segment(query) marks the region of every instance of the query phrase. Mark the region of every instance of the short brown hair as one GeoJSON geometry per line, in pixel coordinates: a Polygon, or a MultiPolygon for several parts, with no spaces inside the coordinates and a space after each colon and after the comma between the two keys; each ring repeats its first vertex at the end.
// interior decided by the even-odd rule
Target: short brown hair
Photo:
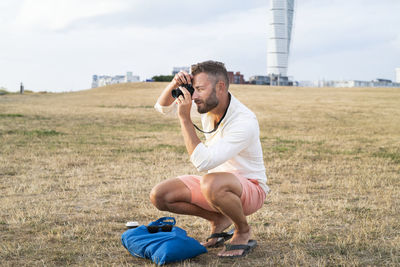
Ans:
{"type": "Polygon", "coordinates": [[[203,72],[213,76],[216,78],[215,84],[221,79],[225,82],[227,90],[229,87],[229,81],[227,71],[225,67],[224,63],[216,61],[209,60],[204,62],[198,63],[191,66],[191,73],[194,77],[197,73],[198,74],[203,72]]]}

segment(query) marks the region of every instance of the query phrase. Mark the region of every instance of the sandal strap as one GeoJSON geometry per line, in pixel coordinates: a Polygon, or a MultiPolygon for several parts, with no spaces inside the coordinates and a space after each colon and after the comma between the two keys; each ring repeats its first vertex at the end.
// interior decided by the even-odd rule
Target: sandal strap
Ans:
{"type": "Polygon", "coordinates": [[[209,236],[206,240],[207,242],[209,239],[216,238],[227,238],[232,236],[232,235],[226,232],[222,232],[220,233],[214,233],[209,236]]]}
{"type": "Polygon", "coordinates": [[[226,251],[237,250],[246,250],[250,248],[250,246],[249,245],[245,245],[241,244],[237,245],[226,244],[225,247],[226,247],[226,251]]]}

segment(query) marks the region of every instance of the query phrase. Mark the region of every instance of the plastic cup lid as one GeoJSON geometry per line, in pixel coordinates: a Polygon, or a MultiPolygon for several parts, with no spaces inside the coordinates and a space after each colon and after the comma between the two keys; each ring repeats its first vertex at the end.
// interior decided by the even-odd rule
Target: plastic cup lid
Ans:
{"type": "Polygon", "coordinates": [[[139,223],[135,221],[129,221],[131,222],[127,222],[126,225],[128,227],[134,227],[139,226],[139,223]]]}

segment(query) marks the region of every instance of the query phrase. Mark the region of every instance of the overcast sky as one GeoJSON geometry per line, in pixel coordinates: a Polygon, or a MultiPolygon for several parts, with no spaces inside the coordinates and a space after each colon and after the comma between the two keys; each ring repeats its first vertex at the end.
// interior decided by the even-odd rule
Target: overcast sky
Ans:
{"type": "MultiPolygon", "coordinates": [[[[18,91],[21,80],[27,89],[35,91],[72,91],[90,88],[92,75],[124,75],[128,70],[140,76],[141,80],[162,74],[170,74],[174,66],[184,66],[210,59],[223,61],[229,70],[242,72],[247,80],[251,75],[265,75],[267,67],[267,28],[269,0],[184,0],[0,0],[0,87],[5,87],[10,91],[18,91]]],[[[295,3],[295,14],[288,74],[296,80],[341,79],[371,80],[377,78],[395,79],[394,69],[400,66],[400,0],[300,0],[295,3]]]]}

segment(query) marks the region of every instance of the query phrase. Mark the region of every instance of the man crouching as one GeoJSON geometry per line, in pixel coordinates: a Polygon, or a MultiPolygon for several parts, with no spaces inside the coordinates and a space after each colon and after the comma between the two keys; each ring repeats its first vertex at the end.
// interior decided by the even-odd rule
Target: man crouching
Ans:
{"type": "Polygon", "coordinates": [[[191,75],[183,71],[179,72],[162,92],[155,106],[156,110],[164,114],[177,114],[179,119],[186,148],[190,156],[190,160],[199,171],[209,171],[205,176],[189,175],[184,175],[161,182],[152,189],[150,196],[152,203],[160,210],[181,214],[198,216],[209,221],[211,225],[211,236],[202,244],[206,247],[217,247],[230,238],[232,239],[218,255],[222,257],[238,257],[246,255],[256,245],[256,241],[251,239],[251,229],[245,217],[260,209],[269,190],[266,177],[262,151],[259,135],[259,125],[255,115],[228,91],[229,83],[227,71],[223,63],[212,61],[205,61],[191,66],[191,75]],[[191,119],[192,112],[200,114],[206,142],[202,143],[196,133],[195,127],[191,119]],[[176,99],[172,97],[172,91],[179,87],[183,94],[176,99]],[[224,232],[233,222],[235,229],[233,235],[224,232]],[[193,95],[186,89],[187,85],[192,85],[194,89],[193,95]],[[197,105],[197,112],[192,106],[192,101],[197,105]]]}

